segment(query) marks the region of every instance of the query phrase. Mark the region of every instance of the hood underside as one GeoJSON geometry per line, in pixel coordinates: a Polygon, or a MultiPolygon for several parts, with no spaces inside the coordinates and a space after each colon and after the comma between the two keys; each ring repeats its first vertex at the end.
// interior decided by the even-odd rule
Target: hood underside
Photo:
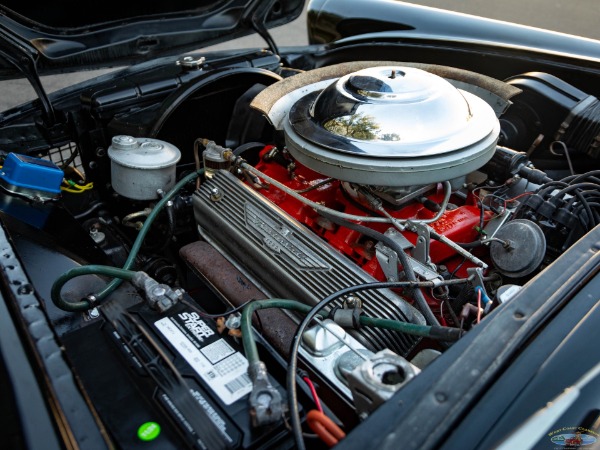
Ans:
{"type": "MultiPolygon", "coordinates": [[[[253,33],[256,26],[269,28],[286,24],[301,15],[305,0],[203,0],[199,1],[179,0],[168,2],[143,2],[138,0],[124,3],[115,8],[109,8],[104,4],[92,4],[68,0],[57,2],[24,2],[8,1],[0,5],[0,56],[25,56],[36,61],[38,73],[45,74],[130,64],[162,56],[178,54],[253,33]]],[[[6,57],[0,57],[0,76],[6,78],[20,74],[14,63],[8,62],[6,57]]]]}

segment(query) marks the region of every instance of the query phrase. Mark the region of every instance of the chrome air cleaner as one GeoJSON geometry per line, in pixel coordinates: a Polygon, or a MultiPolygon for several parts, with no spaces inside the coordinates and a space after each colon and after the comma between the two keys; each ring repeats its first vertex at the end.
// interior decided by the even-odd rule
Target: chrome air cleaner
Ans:
{"type": "Polygon", "coordinates": [[[355,183],[384,186],[414,186],[460,178],[484,165],[493,155],[499,135],[499,123],[492,108],[479,97],[455,87],[443,78],[416,68],[397,66],[380,66],[361,70],[341,77],[322,90],[311,92],[301,98],[293,105],[283,126],[289,151],[301,163],[325,175],[355,183]]]}

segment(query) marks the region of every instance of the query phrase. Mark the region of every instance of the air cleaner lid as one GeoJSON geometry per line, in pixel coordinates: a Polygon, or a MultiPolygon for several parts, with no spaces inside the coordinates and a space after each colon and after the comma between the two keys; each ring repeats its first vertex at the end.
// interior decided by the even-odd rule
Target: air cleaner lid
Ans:
{"type": "Polygon", "coordinates": [[[479,168],[492,157],[499,134],[499,123],[491,106],[477,96],[458,89],[441,77],[416,68],[397,66],[381,66],[361,70],[340,78],[321,91],[314,91],[297,101],[289,111],[289,120],[283,123],[288,149],[297,160],[320,173],[347,181],[385,186],[408,186],[455,179],[479,168]]]}
{"type": "Polygon", "coordinates": [[[312,99],[303,98],[290,111],[290,121],[295,132],[315,144],[340,152],[374,157],[395,158],[417,157],[442,154],[466,147],[486,137],[497,122],[495,115],[487,103],[475,96],[456,88],[443,78],[416,68],[386,66],[365,69],[345,76],[333,83],[312,99]]]}

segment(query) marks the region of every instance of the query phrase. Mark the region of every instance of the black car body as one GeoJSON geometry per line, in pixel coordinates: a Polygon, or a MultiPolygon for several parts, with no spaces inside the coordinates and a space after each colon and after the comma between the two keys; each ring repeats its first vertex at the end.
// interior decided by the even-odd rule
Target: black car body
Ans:
{"type": "Polygon", "coordinates": [[[236,1],[131,5],[85,21],[81,2],[0,6],[0,77],[26,76],[39,98],[0,114],[0,208],[1,212],[0,399],[7,448],[327,448],[517,448],[596,447],[600,433],[598,385],[600,199],[600,42],[398,2],[314,0],[308,10],[309,47],[278,48],[266,30],[299,16],[303,1],[236,1]],[[47,95],[39,76],[109,66],[121,69],[47,95]],[[221,52],[184,52],[257,31],[269,48],[221,52]],[[312,412],[320,396],[324,412],[312,412]]]}

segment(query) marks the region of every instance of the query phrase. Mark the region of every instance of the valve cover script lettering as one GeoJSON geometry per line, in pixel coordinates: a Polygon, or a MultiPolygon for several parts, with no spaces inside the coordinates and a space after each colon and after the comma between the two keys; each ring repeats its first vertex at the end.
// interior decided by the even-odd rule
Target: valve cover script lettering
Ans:
{"type": "Polygon", "coordinates": [[[323,271],[330,269],[331,266],[313,252],[294,235],[293,231],[284,224],[269,217],[252,204],[248,203],[245,206],[246,222],[250,231],[262,240],[264,246],[274,254],[279,255],[302,270],[323,271]]]}

